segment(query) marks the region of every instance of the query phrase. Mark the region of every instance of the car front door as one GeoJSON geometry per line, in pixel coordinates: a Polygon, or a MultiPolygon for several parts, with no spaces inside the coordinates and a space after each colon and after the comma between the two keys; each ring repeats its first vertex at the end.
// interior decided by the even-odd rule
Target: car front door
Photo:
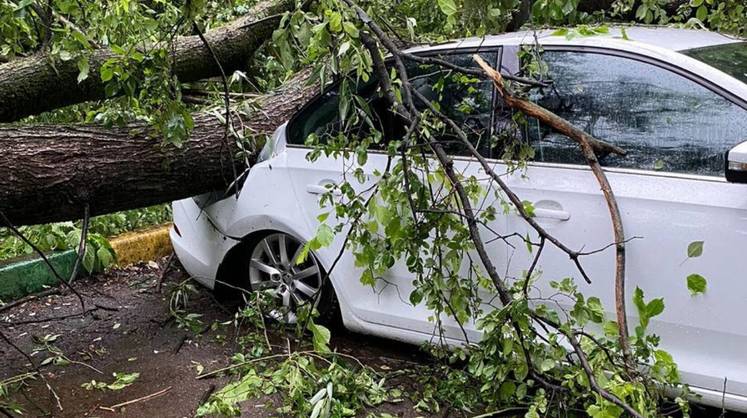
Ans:
{"type": "MultiPolygon", "coordinates": [[[[747,370],[744,366],[747,343],[747,321],[743,320],[747,298],[747,286],[743,259],[747,245],[747,185],[727,183],[723,177],[725,151],[747,138],[747,111],[744,103],[734,103],[667,66],[603,52],[548,50],[542,55],[554,87],[534,91],[531,98],[594,136],[626,149],[627,156],[604,155],[601,160],[620,206],[627,241],[627,305],[631,330],[638,322],[632,296],[635,287],[641,287],[647,299],[663,297],[666,308],[649,326],[650,332],[661,336],[661,346],[673,355],[687,384],[720,392],[728,378],[727,392],[747,394],[747,370]],[[686,277],[696,273],[707,279],[706,293],[691,295],[686,277]],[[688,258],[688,244],[703,241],[702,256],[688,258]]],[[[537,268],[543,272],[535,294],[546,296],[553,293],[548,281],[573,276],[586,296],[599,296],[610,320],[614,320],[615,248],[610,216],[600,188],[574,143],[530,118],[524,129],[535,150],[535,160],[523,174],[510,176],[509,184],[521,198],[529,201],[544,214],[537,219],[548,231],[573,249],[591,253],[580,260],[592,283],[586,285],[568,255],[549,245],[537,268]]],[[[512,257],[511,270],[516,275],[530,263],[532,255],[518,248],[512,257]]],[[[514,215],[509,221],[509,231],[528,231],[524,221],[514,215]]]]}

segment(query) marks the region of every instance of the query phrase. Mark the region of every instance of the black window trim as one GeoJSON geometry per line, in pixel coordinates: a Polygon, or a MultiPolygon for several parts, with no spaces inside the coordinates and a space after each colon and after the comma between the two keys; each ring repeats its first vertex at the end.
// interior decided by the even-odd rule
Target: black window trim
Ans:
{"type": "MultiPolygon", "coordinates": [[[[502,60],[502,52],[506,46],[502,45],[495,45],[485,46],[481,45],[473,47],[459,47],[443,49],[437,49],[414,52],[413,55],[425,57],[439,56],[458,55],[483,52],[488,53],[496,53],[496,61],[492,65],[499,66],[502,60]]],[[[298,109],[288,121],[285,130],[286,139],[289,137],[289,132],[295,123],[298,117],[308,109],[316,105],[317,101],[321,99],[326,93],[338,87],[342,81],[341,77],[329,84],[298,109]]],[[[303,148],[310,148],[304,144],[291,144],[286,140],[286,147],[303,148]]],[[[388,64],[394,61],[392,57],[387,57],[385,61],[388,64]]],[[[493,102],[495,99],[496,91],[493,88],[493,102]]],[[[381,152],[383,151],[369,150],[369,152],[381,152]]]]}

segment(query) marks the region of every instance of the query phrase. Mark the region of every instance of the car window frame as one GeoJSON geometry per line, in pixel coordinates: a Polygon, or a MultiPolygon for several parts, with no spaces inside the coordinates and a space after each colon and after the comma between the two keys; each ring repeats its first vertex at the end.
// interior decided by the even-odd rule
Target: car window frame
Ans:
{"type": "MultiPolygon", "coordinates": [[[[605,47],[582,45],[543,45],[542,49],[546,51],[575,52],[593,53],[631,59],[653,65],[681,76],[702,86],[747,111],[747,100],[723,88],[717,84],[696,73],[681,67],[653,57],[634,52],[605,47]]],[[[431,50],[417,51],[412,54],[425,57],[434,56],[486,52],[497,52],[496,68],[503,68],[504,57],[510,54],[517,54],[523,45],[532,46],[531,44],[502,44],[495,45],[471,47],[435,48],[431,50]]],[[[602,167],[605,172],[682,179],[723,183],[728,183],[724,176],[709,176],[696,174],[680,173],[628,168],[602,167]]],[[[296,120],[304,111],[313,106],[331,89],[337,88],[341,82],[341,78],[331,83],[295,112],[286,125],[286,136],[296,120]]],[[[564,163],[556,163],[528,161],[527,165],[531,167],[543,167],[590,171],[588,165],[564,163]]],[[[486,157],[486,160],[506,165],[511,162],[503,159],[486,157]]],[[[292,144],[286,142],[286,147],[311,149],[304,144],[292,144]]],[[[473,160],[473,157],[451,156],[457,160],[473,160]]],[[[371,149],[370,153],[382,154],[386,151],[371,149]]],[[[393,58],[388,56],[384,62],[391,63],[393,58]]]]}
{"type": "MultiPolygon", "coordinates": [[[[412,54],[422,57],[426,57],[473,54],[478,53],[496,53],[496,61],[491,65],[499,66],[502,61],[502,55],[506,45],[497,45],[466,47],[441,48],[435,47],[434,49],[414,52],[412,54]]],[[[287,139],[288,134],[299,117],[310,108],[315,107],[319,100],[323,99],[328,92],[339,87],[342,81],[341,77],[329,84],[298,109],[288,121],[285,128],[285,134],[287,139]]],[[[289,143],[286,139],[285,147],[310,149],[312,148],[304,144],[289,143]]],[[[386,154],[384,150],[369,149],[367,153],[386,154]]],[[[392,64],[394,61],[393,57],[389,56],[385,58],[385,64],[392,64]]],[[[493,89],[493,97],[492,102],[495,103],[497,92],[493,89]]],[[[467,157],[452,156],[452,158],[471,158],[467,157]]],[[[491,121],[495,117],[494,112],[491,116],[491,121]]],[[[493,127],[491,122],[491,131],[493,127]]]]}
{"type": "MultiPolygon", "coordinates": [[[[738,106],[747,112],[747,100],[733,93],[700,75],[684,68],[656,58],[634,52],[605,47],[582,45],[541,45],[543,51],[564,52],[578,52],[605,55],[630,59],[658,67],[683,77],[709,90],[715,94],[738,106]]],[[[701,181],[713,181],[721,183],[728,183],[724,176],[712,176],[699,174],[658,171],[634,168],[602,167],[604,171],[614,173],[631,174],[672,178],[677,178],[701,181]]],[[[581,164],[559,163],[528,161],[527,166],[556,168],[590,170],[588,165],[581,164]]],[[[522,46],[532,46],[530,43],[520,45],[504,45],[503,54],[513,54],[517,55],[522,46]]],[[[729,153],[727,148],[724,152],[729,153]]]]}

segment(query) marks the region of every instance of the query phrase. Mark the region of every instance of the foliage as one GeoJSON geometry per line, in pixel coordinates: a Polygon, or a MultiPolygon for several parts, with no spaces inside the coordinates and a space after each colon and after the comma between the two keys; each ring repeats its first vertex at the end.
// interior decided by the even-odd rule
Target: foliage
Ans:
{"type": "MultiPolygon", "coordinates": [[[[113,263],[116,256],[106,238],[117,234],[163,223],[171,220],[171,209],[169,205],[159,205],[150,207],[120,212],[90,218],[87,246],[82,263],[87,272],[100,272],[113,263]]],[[[44,252],[72,249],[78,249],[81,233],[81,222],[64,222],[58,223],[19,227],[20,232],[35,245],[44,252]]],[[[6,228],[0,228],[0,260],[33,254],[33,249],[6,228]]]]}
{"type": "MultiPolygon", "coordinates": [[[[265,349],[257,350],[263,346],[260,335],[267,332],[262,316],[272,308],[270,300],[258,293],[249,294],[247,300],[256,301],[247,305],[237,314],[234,322],[235,326],[250,325],[253,329],[239,338],[240,350],[233,356],[231,365],[222,370],[236,378],[213,395],[197,411],[198,416],[214,415],[229,416],[240,416],[240,402],[256,397],[277,394],[282,394],[282,405],[275,405],[274,412],[278,414],[314,418],[353,416],[365,406],[372,406],[400,396],[399,390],[388,388],[383,378],[379,377],[375,371],[361,364],[356,359],[330,351],[328,346],[330,333],[328,329],[309,320],[312,344],[311,349],[282,354],[268,354],[265,349]]],[[[307,313],[299,316],[299,322],[305,321],[307,313]]]]}
{"type": "MultiPolygon", "coordinates": [[[[116,261],[116,255],[106,238],[123,232],[158,224],[171,220],[171,207],[165,204],[151,207],[121,212],[91,218],[87,238],[86,250],[80,263],[88,273],[102,272],[116,261]]],[[[29,226],[23,226],[19,228],[20,232],[43,252],[77,249],[79,245],[81,236],[81,222],[64,222],[59,223],[29,226]]],[[[6,228],[0,228],[0,261],[34,253],[32,247],[28,245],[6,228]]]]}
{"type": "MultiPolygon", "coordinates": [[[[539,253],[545,244],[535,235],[507,237],[490,230],[491,222],[501,215],[495,208],[532,217],[531,201],[516,207],[504,190],[473,175],[451,172],[448,161],[435,161],[437,144],[445,138],[459,138],[459,130],[470,131],[457,113],[468,113],[471,106],[467,101],[445,111],[455,112],[450,124],[439,111],[442,96],[430,103],[419,103],[417,124],[393,133],[376,125],[385,118],[372,102],[388,94],[380,89],[374,94],[360,92],[382,73],[374,74],[370,50],[360,36],[367,29],[345,1],[318,1],[318,8],[298,20],[312,25],[306,42],[298,42],[300,55],[315,63],[322,54],[335,59],[317,64],[318,74],[339,79],[338,118],[307,137],[311,150],[306,158],[313,162],[327,156],[345,160],[344,181],[319,199],[325,211],[319,218],[321,225],[307,247],[310,252],[332,242],[335,234],[345,234],[347,245],[343,250],[353,252],[362,283],[377,291],[388,284],[384,274],[395,266],[408,269],[415,287],[408,299],[412,305],[423,304],[434,313],[431,318],[440,336],[443,332],[442,316],[463,324],[474,317],[483,336],[480,342],[448,354],[469,364],[463,369],[450,369],[455,378],[479,389],[478,393],[465,392],[460,408],[469,411],[476,403],[498,408],[525,404],[528,416],[561,416],[579,407],[595,418],[624,416],[623,403],[644,416],[659,416],[665,386],[679,387],[679,376],[673,358],[659,347],[659,338],[649,332],[650,321],[664,311],[664,301],[658,297],[646,302],[642,289],[635,289],[633,301],[640,320],[628,342],[633,350],[628,354],[621,343],[618,323],[608,318],[600,299],[580,293],[573,277],[545,277],[528,266],[524,276],[502,278],[490,273],[484,260],[476,259],[475,224],[482,226],[485,239],[512,246],[525,245],[529,254],[539,253]],[[372,148],[388,156],[386,166],[367,167],[372,148]],[[503,293],[500,305],[485,303],[480,293],[503,293]],[[546,279],[556,294],[543,296],[534,285],[546,279]],[[645,372],[637,372],[630,364],[647,365],[645,372]],[[548,382],[556,382],[566,390],[558,392],[548,382]],[[602,393],[612,394],[620,402],[613,402],[602,393]],[[566,341],[578,340],[570,351],[566,341]],[[467,205],[482,208],[472,214],[467,205]],[[587,329],[604,330],[591,334],[587,329]]],[[[422,63],[407,68],[415,74],[435,74],[434,93],[443,93],[444,85],[453,84],[475,95],[478,80],[422,63]]],[[[577,11],[578,3],[568,2],[568,10],[555,10],[555,1],[535,2],[533,18],[548,23],[565,23],[577,11]]],[[[394,107],[408,107],[405,73],[390,70],[394,107]]],[[[445,35],[455,26],[457,10],[464,10],[451,1],[438,1],[445,35]]],[[[592,36],[607,32],[606,26],[583,25],[556,32],[565,36],[592,36]]],[[[509,150],[518,139],[509,132],[520,130],[524,120],[518,115],[501,140],[509,150]]],[[[537,58],[532,76],[542,75],[541,51],[528,51],[537,58]]],[[[517,154],[518,164],[509,165],[509,170],[521,170],[528,155],[517,154]]],[[[287,28],[289,39],[303,32],[303,24],[287,28]]],[[[687,255],[700,256],[703,243],[692,245],[687,255]]],[[[577,20],[586,22],[591,17],[578,13],[577,20]]],[[[498,138],[489,138],[490,143],[500,143],[498,138]]],[[[389,48],[383,54],[396,52],[389,48]]]]}
{"type": "MultiPolygon", "coordinates": [[[[394,52],[368,49],[361,38],[372,33],[346,0],[318,0],[307,9],[286,14],[269,44],[250,65],[252,77],[240,72],[230,77],[248,81],[231,85],[237,91],[263,91],[277,86],[301,67],[312,66],[323,86],[334,80],[340,83],[338,127],[307,137],[311,161],[330,155],[349,161],[346,181],[320,199],[325,210],[316,237],[306,246],[306,253],[330,245],[336,234],[346,234],[364,285],[385,286],[383,275],[401,259],[413,279],[414,289],[407,297],[411,305],[425,304],[439,333],[446,316],[462,324],[474,317],[484,340],[461,349],[437,350],[449,364],[437,373],[444,380],[425,382],[428,391],[418,408],[433,412],[442,401],[466,412],[484,407],[523,406],[529,416],[562,416],[578,408],[595,417],[623,416],[622,408],[601,395],[599,387],[647,416],[659,416],[663,385],[677,386],[679,377],[672,357],[658,347],[659,338],[648,331],[649,322],[664,311],[663,299],[646,300],[642,289],[636,288],[633,301],[640,321],[630,339],[632,359],[626,358],[615,324],[598,298],[580,293],[574,277],[544,277],[528,265],[524,274],[496,279],[473,256],[476,249],[473,226],[488,225],[499,216],[526,213],[531,219],[532,201],[513,206],[504,191],[473,176],[450,172],[448,164],[433,164],[433,145],[445,137],[456,137],[464,122],[455,129],[440,116],[440,100],[422,104],[417,124],[403,136],[384,132],[360,88],[383,76],[373,72],[373,54],[394,52]],[[364,172],[372,147],[390,157],[387,166],[364,172]],[[505,291],[507,304],[483,304],[480,293],[505,291]],[[534,291],[538,280],[546,280],[557,293],[546,297],[534,291]],[[496,202],[473,215],[465,210],[467,204],[478,206],[485,202],[496,202]],[[628,362],[647,366],[640,372],[627,367],[628,362]],[[584,354],[588,368],[577,359],[584,354]],[[581,347],[569,349],[571,339],[581,347]],[[550,393],[553,385],[564,390],[550,393]]],[[[99,76],[111,100],[74,107],[27,120],[87,120],[115,125],[136,119],[147,120],[167,145],[182,146],[193,126],[181,96],[182,85],[173,77],[170,49],[174,36],[191,34],[196,26],[208,29],[246,11],[255,1],[185,2],[111,0],[81,4],[70,0],[54,0],[46,13],[36,2],[0,0],[0,55],[11,58],[48,50],[51,60],[76,60],[80,81],[99,76]],[[90,72],[90,59],[95,44],[115,52],[96,75],[90,72]]],[[[608,10],[582,11],[581,0],[537,0],[532,4],[528,23],[518,19],[520,0],[364,0],[358,4],[390,33],[405,42],[441,41],[450,38],[499,33],[525,23],[535,28],[547,25],[575,25],[555,32],[568,37],[603,34],[608,26],[595,24],[610,20],[706,27],[743,36],[747,28],[747,12],[742,0],[691,0],[670,11],[670,2],[662,0],[615,0],[608,10]]],[[[237,379],[213,395],[198,414],[238,414],[237,404],[254,392],[286,394],[276,412],[309,416],[344,416],[396,396],[373,371],[329,350],[330,331],[308,319],[313,349],[284,354],[281,361],[258,338],[246,338],[228,371],[237,379]]],[[[80,234],[78,224],[64,223],[23,229],[44,251],[74,247],[80,234]]],[[[186,281],[173,290],[169,308],[180,326],[197,332],[202,326],[201,318],[185,309],[194,288],[186,281]]],[[[509,134],[527,123],[521,114],[515,114],[505,134],[485,140],[504,144],[505,158],[517,160],[508,169],[520,171],[531,154],[509,134]]],[[[440,79],[433,89],[442,100],[446,81],[457,84],[472,95],[453,107],[464,114],[474,104],[476,78],[430,66],[440,79]]],[[[98,262],[86,262],[89,271],[105,265],[103,235],[125,227],[120,215],[92,222],[91,248],[98,262]]],[[[406,106],[407,87],[401,72],[391,70],[393,107],[406,106]]],[[[256,295],[257,308],[247,307],[236,320],[263,327],[264,298],[256,295]]],[[[512,235],[511,246],[524,247],[530,255],[539,254],[544,244],[534,235],[512,235]]],[[[11,256],[30,251],[1,231],[0,255],[11,256]]],[[[529,49],[528,77],[543,74],[539,50],[529,49]]],[[[695,273],[687,278],[688,289],[695,295],[706,291],[705,279],[695,273]]],[[[687,258],[699,257],[703,251],[703,242],[689,245],[687,258]]],[[[510,243],[507,237],[491,237],[498,242],[510,243]]]]}
{"type": "MultiPolygon", "coordinates": [[[[692,273],[686,277],[687,287],[691,295],[694,296],[705,293],[707,289],[707,279],[701,275],[696,273],[692,273]]],[[[693,258],[698,258],[703,254],[704,246],[704,241],[694,241],[688,245],[686,261],[693,258]]]]}
{"type": "Polygon", "coordinates": [[[189,302],[191,296],[197,294],[197,289],[190,278],[181,282],[172,289],[170,293],[169,310],[171,317],[175,319],[178,327],[190,330],[193,332],[199,332],[202,327],[202,322],[200,314],[188,312],[187,309],[189,302]]]}
{"type": "Polygon", "coordinates": [[[105,390],[116,391],[121,390],[135,382],[138,378],[140,374],[138,373],[127,373],[113,372],[114,381],[111,383],[107,383],[100,381],[93,380],[81,384],[81,387],[87,390],[105,390]]]}
{"type": "Polygon", "coordinates": [[[162,224],[171,221],[172,217],[170,204],[162,204],[149,207],[118,212],[106,215],[98,216],[91,218],[90,228],[91,232],[96,233],[105,237],[110,237],[127,232],[162,224]]]}
{"type": "Polygon", "coordinates": [[[12,399],[12,395],[21,389],[25,385],[27,381],[32,380],[36,377],[36,373],[25,373],[9,377],[0,381],[0,410],[12,412],[19,415],[23,415],[23,410],[20,404],[19,404],[12,399]]]}
{"type": "Polygon", "coordinates": [[[654,23],[661,24],[677,23],[696,28],[705,28],[741,36],[747,35],[747,5],[738,0],[693,0],[676,3],[680,5],[674,10],[670,10],[672,2],[664,0],[645,0],[638,2],[631,0],[615,0],[612,5],[612,16],[626,17],[633,12],[636,21],[648,24],[654,23]]]}
{"type": "MultiPolygon", "coordinates": [[[[77,249],[81,238],[81,229],[71,222],[20,227],[19,231],[41,250],[45,252],[58,250],[77,249]]],[[[88,233],[86,249],[81,262],[86,271],[90,273],[102,271],[115,261],[116,255],[107,240],[99,234],[88,233]]],[[[33,248],[7,230],[2,230],[0,234],[0,260],[34,253],[33,248]]]]}

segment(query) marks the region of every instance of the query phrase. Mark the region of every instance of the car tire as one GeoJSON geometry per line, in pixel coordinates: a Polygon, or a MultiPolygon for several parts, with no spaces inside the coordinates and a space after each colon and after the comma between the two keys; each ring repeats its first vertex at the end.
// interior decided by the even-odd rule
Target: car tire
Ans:
{"type": "Polygon", "coordinates": [[[265,291],[277,298],[281,308],[268,313],[268,317],[287,324],[294,324],[297,318],[296,311],[299,306],[308,303],[314,303],[319,314],[315,322],[330,325],[341,323],[338,302],[332,286],[326,273],[315,255],[310,253],[302,263],[295,262],[304,244],[293,236],[282,232],[271,232],[254,237],[246,247],[246,268],[247,276],[241,287],[251,291],[265,291]]]}

